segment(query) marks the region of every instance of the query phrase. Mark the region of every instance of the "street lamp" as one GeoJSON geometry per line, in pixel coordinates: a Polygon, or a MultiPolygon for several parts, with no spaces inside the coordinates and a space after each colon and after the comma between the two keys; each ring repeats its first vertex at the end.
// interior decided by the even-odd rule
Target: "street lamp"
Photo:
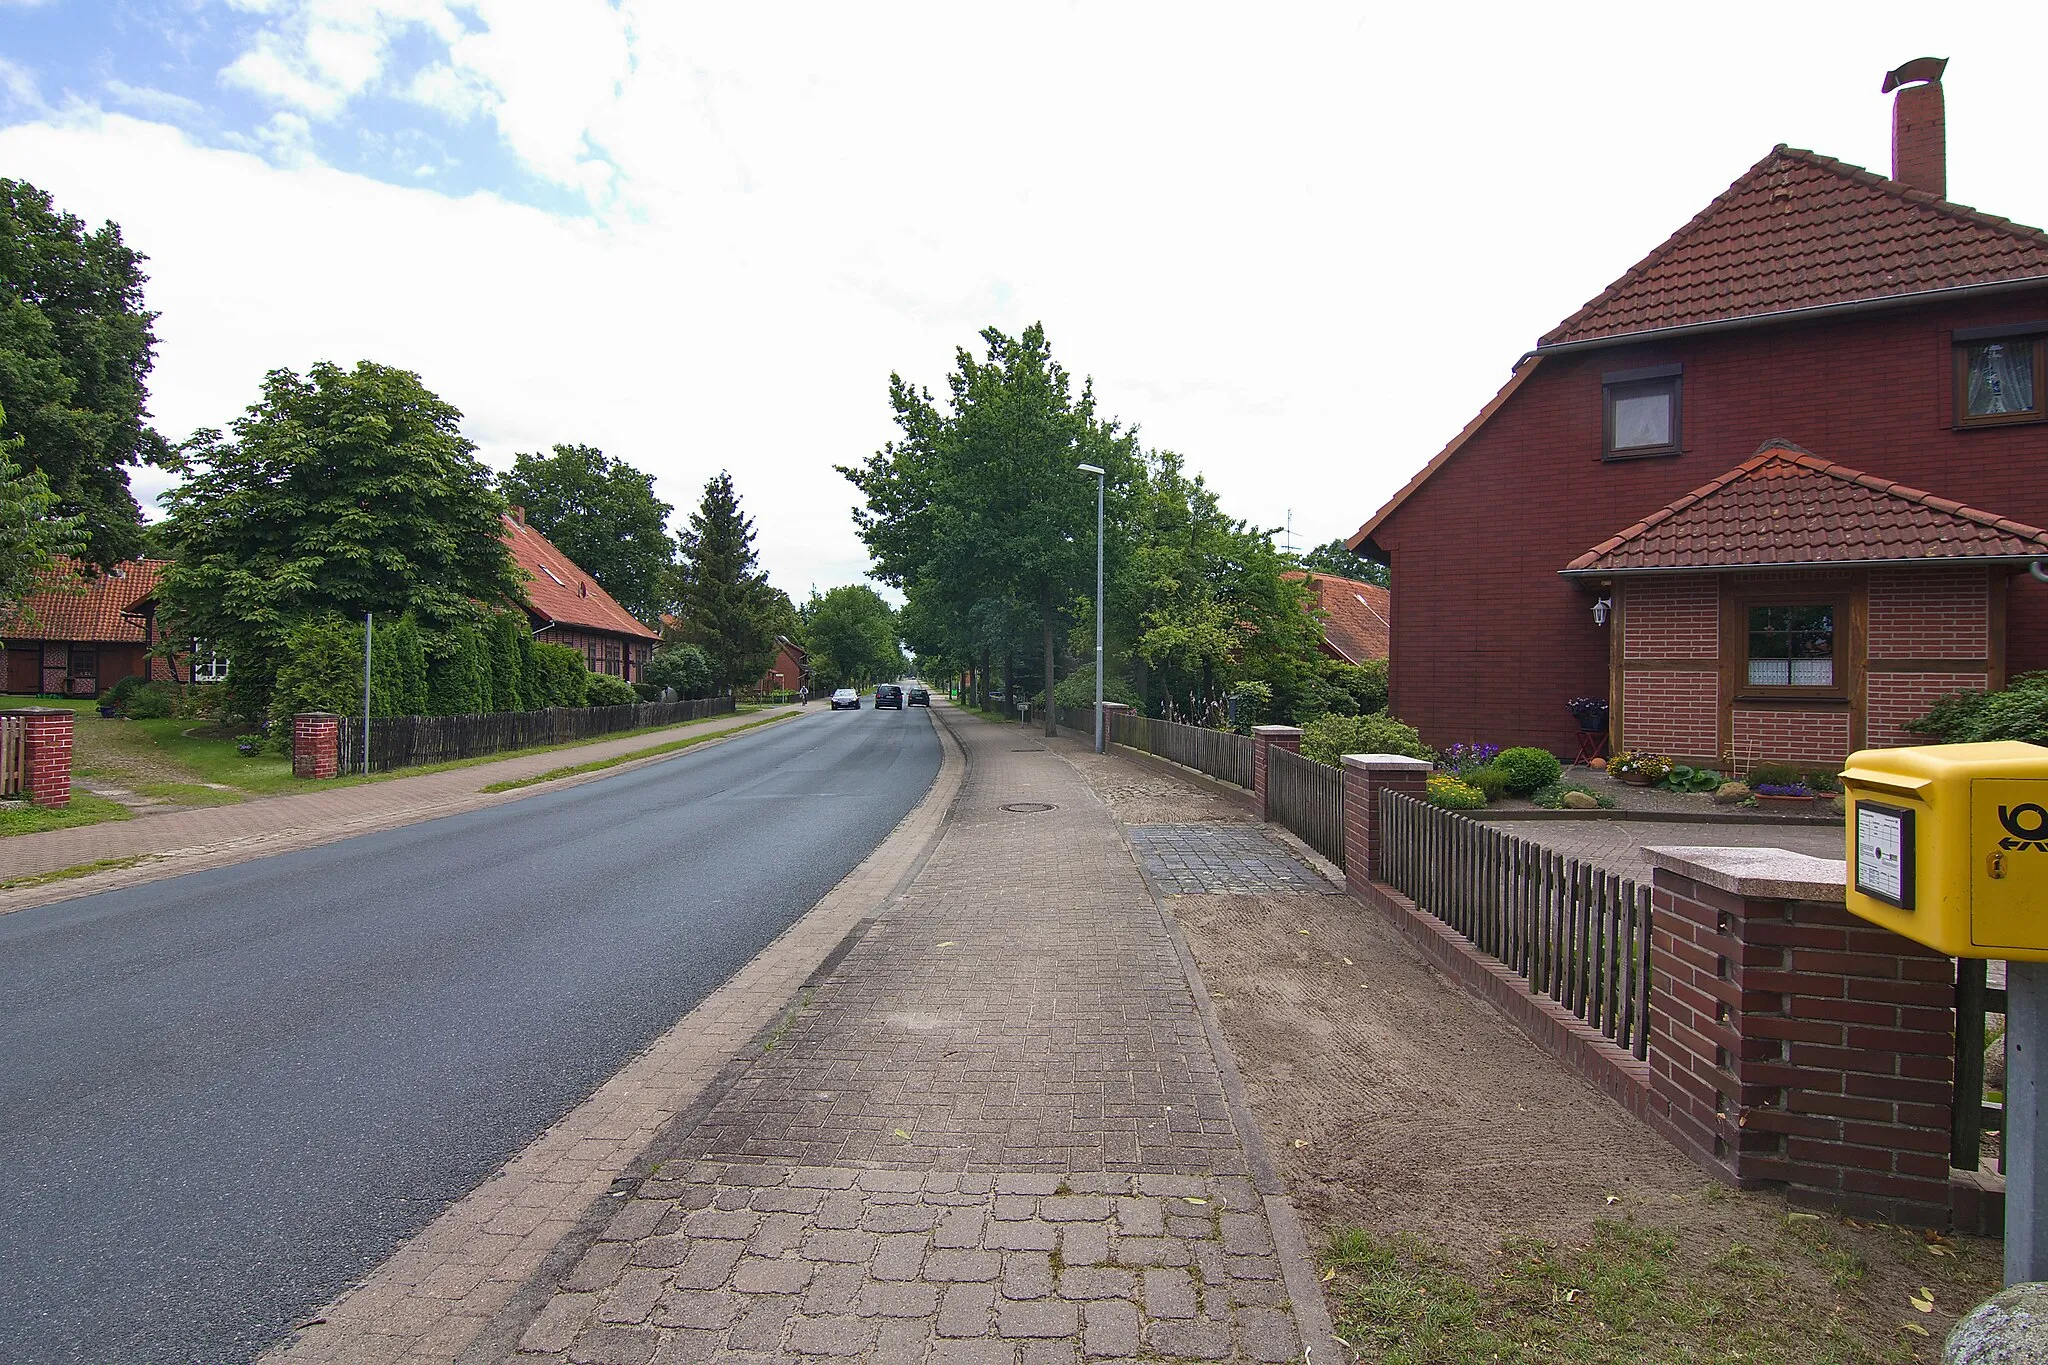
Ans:
{"type": "Polygon", "coordinates": [[[1094,750],[1098,755],[1105,751],[1104,690],[1104,636],[1103,515],[1106,474],[1101,467],[1085,463],[1077,465],[1078,472],[1094,474],[1098,480],[1097,534],[1096,538],[1097,584],[1095,611],[1095,668],[1096,672],[1094,750]]]}

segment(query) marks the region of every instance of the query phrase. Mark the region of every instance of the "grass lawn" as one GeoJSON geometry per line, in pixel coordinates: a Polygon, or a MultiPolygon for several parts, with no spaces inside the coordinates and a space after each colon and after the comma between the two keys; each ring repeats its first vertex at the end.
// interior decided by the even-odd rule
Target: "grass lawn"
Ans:
{"type": "Polygon", "coordinates": [[[1941,1332],[1914,1321],[1940,1307],[1951,1316],[1990,1291],[1983,1268],[1966,1265],[1948,1243],[1911,1231],[1796,1211],[1780,1217],[1767,1242],[1734,1244],[1712,1255],[1687,1247],[1678,1229],[1631,1221],[1599,1221],[1587,1246],[1566,1246],[1528,1237],[1504,1241],[1489,1272],[1475,1275],[1407,1234],[1382,1239],[1354,1227],[1332,1235],[1321,1258],[1339,1335],[1366,1361],[1387,1365],[1691,1365],[1731,1361],[1757,1365],[1883,1365],[1939,1358],[1941,1332]]]}
{"type": "Polygon", "coordinates": [[[51,808],[33,806],[23,800],[0,800],[0,837],[36,833],[70,827],[131,818],[128,810],[120,804],[74,789],[71,801],[65,807],[51,808]]]}

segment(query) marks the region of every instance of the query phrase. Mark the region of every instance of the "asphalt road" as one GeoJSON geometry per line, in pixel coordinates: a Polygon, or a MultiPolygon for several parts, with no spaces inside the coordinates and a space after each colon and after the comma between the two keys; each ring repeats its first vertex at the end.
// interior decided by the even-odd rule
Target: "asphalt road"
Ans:
{"type": "Polygon", "coordinates": [[[941,750],[927,713],[816,713],[612,778],[397,830],[0,917],[0,1361],[204,1365],[250,1360],[564,1115],[811,906],[885,836],[935,779],[941,750]]]}

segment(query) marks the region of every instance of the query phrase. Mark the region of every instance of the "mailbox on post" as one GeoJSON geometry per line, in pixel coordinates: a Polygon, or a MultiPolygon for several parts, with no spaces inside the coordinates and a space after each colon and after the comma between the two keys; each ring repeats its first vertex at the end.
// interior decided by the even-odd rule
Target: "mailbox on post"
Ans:
{"type": "MultiPolygon", "coordinates": [[[[1842,774],[1847,817],[1845,906],[1854,914],[1949,956],[2007,961],[2008,1044],[2004,1171],[2007,1187],[2005,1278],[2008,1284],[2048,1279],[2048,1142],[2040,1128],[2048,1070],[2041,1053],[2048,1048],[2048,748],[2014,741],[1859,751],[1851,756],[1842,774]]],[[[1977,1103],[1979,1096],[1956,1095],[1954,1103],[1977,1103]]]]}

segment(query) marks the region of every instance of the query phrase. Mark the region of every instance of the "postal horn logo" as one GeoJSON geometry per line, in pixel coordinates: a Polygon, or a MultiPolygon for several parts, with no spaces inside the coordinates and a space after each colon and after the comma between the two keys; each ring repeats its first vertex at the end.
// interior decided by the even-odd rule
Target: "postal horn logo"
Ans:
{"type": "Polygon", "coordinates": [[[2029,802],[2010,808],[2003,806],[1998,807],[1999,820],[2007,835],[1999,841],[1999,848],[2007,850],[2029,850],[2048,853],[2048,810],[2039,804],[2029,802]]]}

